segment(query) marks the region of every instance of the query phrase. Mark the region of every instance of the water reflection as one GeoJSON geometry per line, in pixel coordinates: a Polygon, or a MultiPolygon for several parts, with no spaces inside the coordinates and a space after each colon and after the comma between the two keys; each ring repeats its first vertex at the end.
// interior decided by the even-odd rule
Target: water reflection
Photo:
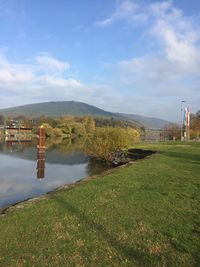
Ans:
{"type": "Polygon", "coordinates": [[[45,152],[42,151],[42,153],[38,148],[37,159],[37,178],[39,179],[41,179],[45,178],[45,152]]]}
{"type": "Polygon", "coordinates": [[[37,177],[38,179],[42,179],[45,178],[45,129],[41,126],[38,131],[38,137],[37,154],[37,177]]]}
{"type": "Polygon", "coordinates": [[[16,141],[9,141],[1,142],[0,145],[0,150],[3,150],[11,153],[15,153],[16,151],[16,153],[24,151],[25,148],[32,147],[33,145],[32,141],[27,141],[20,140],[16,141]]]}
{"type": "Polygon", "coordinates": [[[33,142],[0,142],[0,208],[2,208],[25,199],[44,194],[55,189],[65,184],[73,183],[83,178],[100,172],[103,170],[100,164],[93,161],[83,152],[82,145],[84,144],[84,140],[73,140],[65,139],[59,142],[52,140],[47,140],[41,145],[47,148],[39,149],[39,139],[33,139],[33,142]]]}
{"type": "Polygon", "coordinates": [[[95,175],[100,174],[105,171],[110,169],[111,167],[111,166],[106,164],[106,163],[98,161],[92,158],[90,158],[88,162],[87,169],[88,175],[91,176],[95,175]]]}

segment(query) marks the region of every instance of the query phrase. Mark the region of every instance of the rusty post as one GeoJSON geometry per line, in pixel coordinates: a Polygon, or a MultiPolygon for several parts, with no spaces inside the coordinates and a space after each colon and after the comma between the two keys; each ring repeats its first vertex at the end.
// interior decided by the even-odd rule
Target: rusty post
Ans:
{"type": "Polygon", "coordinates": [[[45,128],[42,126],[40,126],[38,132],[39,136],[38,141],[38,147],[41,151],[42,150],[44,149],[45,151],[45,128]]]}

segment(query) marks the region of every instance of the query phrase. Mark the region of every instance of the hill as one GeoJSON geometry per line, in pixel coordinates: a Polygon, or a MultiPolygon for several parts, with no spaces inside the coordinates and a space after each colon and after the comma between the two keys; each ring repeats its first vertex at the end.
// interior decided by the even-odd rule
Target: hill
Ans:
{"type": "Polygon", "coordinates": [[[152,117],[148,117],[135,114],[126,114],[120,113],[121,116],[125,116],[124,117],[134,121],[137,121],[143,125],[147,128],[151,128],[156,129],[154,128],[159,128],[159,129],[164,127],[166,125],[170,123],[171,122],[161,119],[152,117]]]}
{"type": "Polygon", "coordinates": [[[14,116],[23,115],[34,117],[43,115],[46,116],[54,117],[58,117],[65,114],[68,114],[76,116],[88,115],[90,114],[94,116],[110,116],[114,115],[110,112],[107,112],[94,106],[79,102],[71,101],[60,101],[62,102],[56,101],[58,102],[47,102],[41,103],[31,104],[20,106],[5,109],[1,109],[0,112],[1,114],[6,115],[14,116]]]}
{"type": "Polygon", "coordinates": [[[37,117],[42,115],[52,117],[58,117],[64,115],[70,115],[79,116],[88,115],[104,117],[112,117],[117,119],[128,120],[134,122],[138,126],[142,126],[150,128],[159,128],[163,126],[169,122],[160,119],[154,118],[150,118],[138,115],[132,114],[115,113],[109,112],[91,105],[84,103],[73,101],[58,101],[54,102],[47,102],[41,103],[31,104],[3,109],[0,110],[0,114],[7,116],[22,116],[37,117]]]}

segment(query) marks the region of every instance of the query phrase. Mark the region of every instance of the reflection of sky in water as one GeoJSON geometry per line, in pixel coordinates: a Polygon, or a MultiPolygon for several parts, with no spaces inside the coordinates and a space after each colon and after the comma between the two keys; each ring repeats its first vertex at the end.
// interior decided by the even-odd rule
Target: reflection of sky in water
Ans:
{"type": "MultiPolygon", "coordinates": [[[[54,189],[64,184],[71,183],[76,181],[87,176],[87,167],[88,163],[87,161],[82,163],[79,162],[69,165],[55,163],[45,163],[45,178],[40,180],[37,179],[37,165],[36,161],[19,158],[6,154],[0,154],[0,208],[19,201],[38,195],[45,193],[54,189]]],[[[70,154],[69,156],[65,156],[66,158],[70,158],[70,154]]],[[[36,160],[37,155],[35,155],[36,160]]],[[[79,156],[80,159],[80,153],[79,156]]]]}

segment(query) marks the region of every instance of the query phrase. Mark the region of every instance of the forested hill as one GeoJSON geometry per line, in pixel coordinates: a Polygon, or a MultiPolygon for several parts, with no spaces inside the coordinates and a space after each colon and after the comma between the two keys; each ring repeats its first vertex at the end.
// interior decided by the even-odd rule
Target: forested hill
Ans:
{"type": "Polygon", "coordinates": [[[147,128],[162,128],[170,123],[171,122],[161,119],[152,117],[148,117],[135,114],[126,114],[120,113],[119,115],[123,116],[127,119],[135,121],[137,121],[141,124],[145,126],[147,128]]]}
{"type": "Polygon", "coordinates": [[[149,128],[159,128],[164,126],[168,122],[163,120],[145,117],[137,115],[116,113],[108,112],[104,110],[88,104],[74,101],[63,101],[61,102],[47,102],[41,103],[31,104],[4,109],[1,109],[0,112],[1,115],[10,116],[21,116],[38,117],[42,115],[50,117],[58,117],[64,115],[70,115],[79,116],[88,115],[106,117],[112,117],[116,119],[120,119],[129,120],[139,125],[143,125],[149,128]]]}
{"type": "Polygon", "coordinates": [[[0,110],[0,113],[4,115],[10,115],[14,116],[21,115],[35,117],[43,115],[45,116],[54,117],[58,117],[65,114],[69,115],[80,116],[84,115],[105,116],[112,116],[113,114],[114,113],[107,112],[94,106],[79,102],[71,101],[64,101],[60,102],[47,102],[41,103],[31,104],[4,109],[0,110]]]}

